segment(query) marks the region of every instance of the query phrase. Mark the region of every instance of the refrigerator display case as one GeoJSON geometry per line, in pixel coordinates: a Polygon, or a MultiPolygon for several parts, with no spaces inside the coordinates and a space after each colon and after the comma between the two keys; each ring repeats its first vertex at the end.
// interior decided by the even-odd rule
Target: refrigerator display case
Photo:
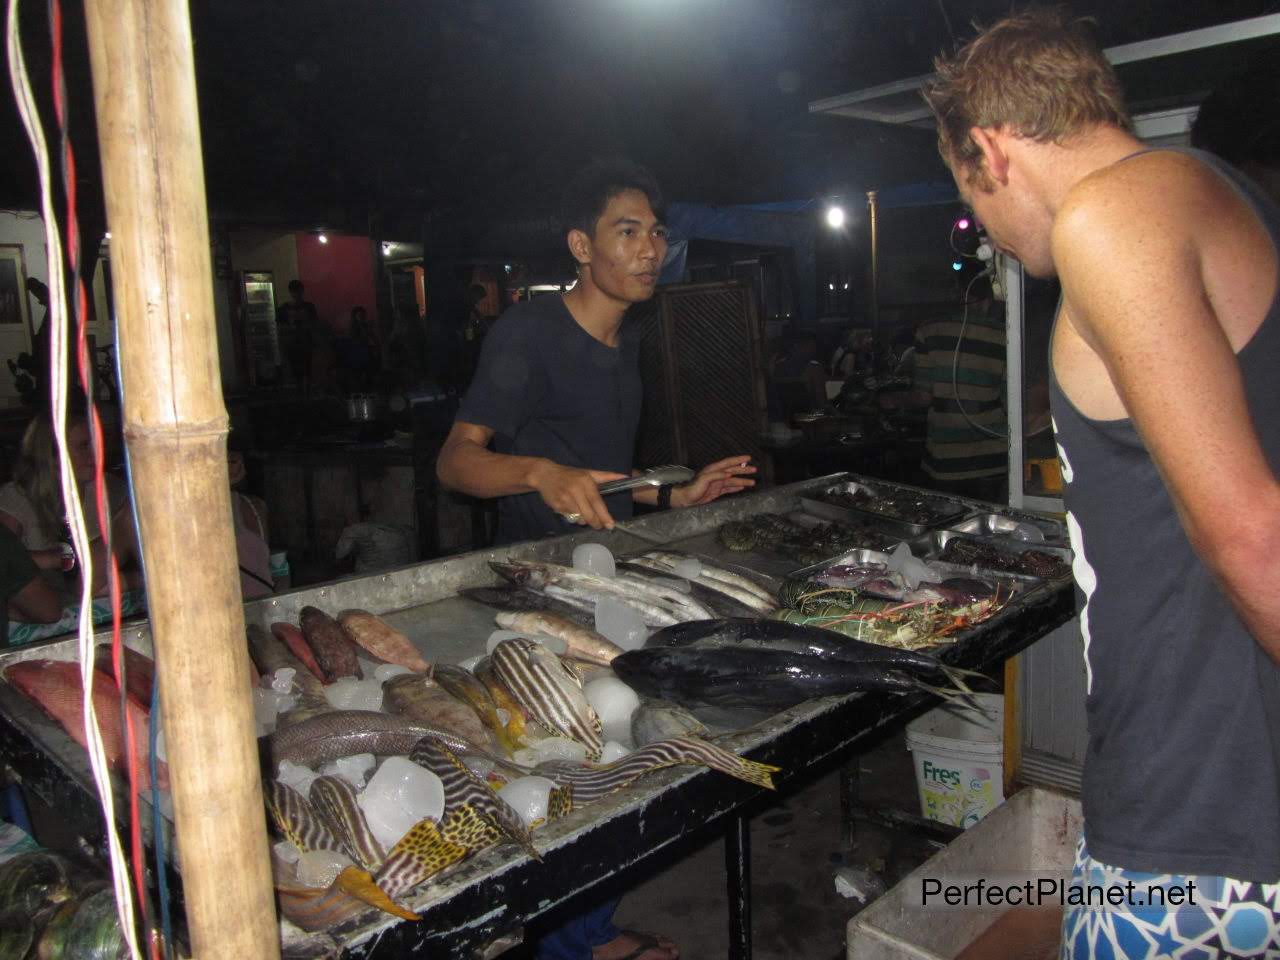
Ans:
{"type": "Polygon", "coordinates": [[[243,325],[248,362],[250,382],[254,384],[266,381],[274,381],[281,362],[280,338],[276,320],[273,274],[268,271],[244,271],[241,276],[241,301],[243,313],[243,325]]]}

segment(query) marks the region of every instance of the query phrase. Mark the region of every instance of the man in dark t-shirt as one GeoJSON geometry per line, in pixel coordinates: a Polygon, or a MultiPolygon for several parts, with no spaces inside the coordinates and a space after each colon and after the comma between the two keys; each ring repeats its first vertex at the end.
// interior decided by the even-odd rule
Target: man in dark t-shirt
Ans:
{"type": "MultiPolygon", "coordinates": [[[[564,218],[568,247],[578,265],[579,281],[565,296],[544,296],[508,309],[487,335],[475,375],[438,459],[438,474],[443,486],[483,498],[499,497],[498,542],[508,543],[575,531],[574,522],[605,530],[630,517],[634,500],[675,507],[694,506],[752,486],[755,469],[744,454],[710,464],[685,486],[600,497],[597,484],[630,475],[643,391],[638,364],[638,330],[623,321],[628,307],[653,295],[667,247],[661,196],[650,173],[623,160],[592,163],[575,177],[566,192],[564,218]]],[[[609,901],[539,939],[537,960],[676,960],[680,953],[671,941],[617,928],[611,923],[616,901],[609,901]]]]}

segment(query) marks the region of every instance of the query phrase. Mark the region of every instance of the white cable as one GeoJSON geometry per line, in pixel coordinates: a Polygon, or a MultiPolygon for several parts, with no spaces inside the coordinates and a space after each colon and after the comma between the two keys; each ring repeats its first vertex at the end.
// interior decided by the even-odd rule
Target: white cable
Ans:
{"type": "MultiPolygon", "coordinates": [[[[69,458],[66,438],[67,356],[68,334],[62,247],[53,206],[49,154],[39,119],[18,34],[18,0],[8,0],[7,41],[10,77],[19,111],[34,153],[39,175],[49,271],[49,305],[52,421],[59,454],[62,492],[76,552],[81,565],[83,583],[79,625],[79,649],[83,691],[85,732],[90,765],[104,813],[114,891],[122,932],[134,960],[142,960],[135,923],[133,901],[127,864],[116,826],[113,790],[93,700],[94,648],[92,617],[92,561],[82,505],[69,458]]],[[[121,742],[128,745],[122,733],[121,742]]]]}

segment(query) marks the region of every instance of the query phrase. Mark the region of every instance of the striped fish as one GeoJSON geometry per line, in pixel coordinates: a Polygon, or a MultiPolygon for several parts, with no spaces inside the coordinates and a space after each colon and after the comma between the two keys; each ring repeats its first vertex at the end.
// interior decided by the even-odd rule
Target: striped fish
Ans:
{"type": "Polygon", "coordinates": [[[599,758],[603,745],[603,732],[600,719],[588,702],[578,678],[547,648],[524,638],[515,638],[499,643],[490,657],[495,674],[530,715],[550,733],[566,736],[586,746],[589,759],[599,758]]]}
{"type": "Polygon", "coordinates": [[[681,764],[701,764],[752,784],[774,790],[771,775],[782,768],[745,759],[705,740],[694,737],[681,737],[655,743],[634,752],[611,764],[587,768],[568,761],[552,761],[541,764],[534,770],[536,774],[546,776],[562,788],[571,788],[571,799],[574,805],[580,806],[594,802],[622,788],[649,771],[681,764]]]}
{"type": "Polygon", "coordinates": [[[472,853],[500,842],[502,837],[496,826],[482,817],[471,807],[463,806],[446,815],[440,826],[430,819],[422,820],[412,828],[394,845],[375,877],[375,884],[391,898],[398,897],[447,867],[464,859],[472,853]]]}
{"type": "Polygon", "coordinates": [[[266,799],[267,807],[280,834],[302,851],[324,850],[347,853],[343,843],[331,832],[308,799],[290,786],[271,780],[269,795],[266,799]]]}
{"type": "Polygon", "coordinates": [[[350,858],[368,870],[376,870],[385,858],[385,851],[371,831],[363,813],[358,804],[355,789],[347,780],[326,774],[317,778],[311,785],[309,798],[314,809],[333,834],[343,845],[350,858]]]}
{"type": "MultiPolygon", "coordinates": [[[[445,804],[442,823],[448,823],[451,814],[462,808],[468,808],[499,831],[500,839],[519,844],[535,859],[542,859],[523,823],[515,811],[484,782],[467,768],[455,753],[434,739],[424,738],[414,748],[410,755],[412,761],[436,774],[442,782],[445,798],[445,804]]],[[[442,831],[442,835],[450,839],[449,833],[442,831]]]]}

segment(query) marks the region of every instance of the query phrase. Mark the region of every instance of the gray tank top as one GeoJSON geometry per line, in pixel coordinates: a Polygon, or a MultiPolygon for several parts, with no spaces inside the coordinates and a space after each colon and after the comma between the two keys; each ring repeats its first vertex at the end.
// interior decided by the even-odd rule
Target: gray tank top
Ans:
{"type": "MultiPolygon", "coordinates": [[[[1254,640],[1190,544],[1158,472],[1130,420],[1094,421],[1074,408],[1051,373],[1050,394],[1075,560],[1075,580],[1085,599],[1081,619],[1088,676],[1088,738],[1083,796],[1087,840],[1091,855],[1105,863],[1137,871],[1222,876],[1268,884],[1280,880],[1280,669],[1254,640]]],[[[1237,355],[1254,424],[1273,472],[1280,471],[1280,302],[1276,296],[1257,332],[1237,355]]],[[[1280,251],[1280,210],[1241,174],[1204,152],[1181,148],[1228,181],[1258,215],[1280,251]]]]}

